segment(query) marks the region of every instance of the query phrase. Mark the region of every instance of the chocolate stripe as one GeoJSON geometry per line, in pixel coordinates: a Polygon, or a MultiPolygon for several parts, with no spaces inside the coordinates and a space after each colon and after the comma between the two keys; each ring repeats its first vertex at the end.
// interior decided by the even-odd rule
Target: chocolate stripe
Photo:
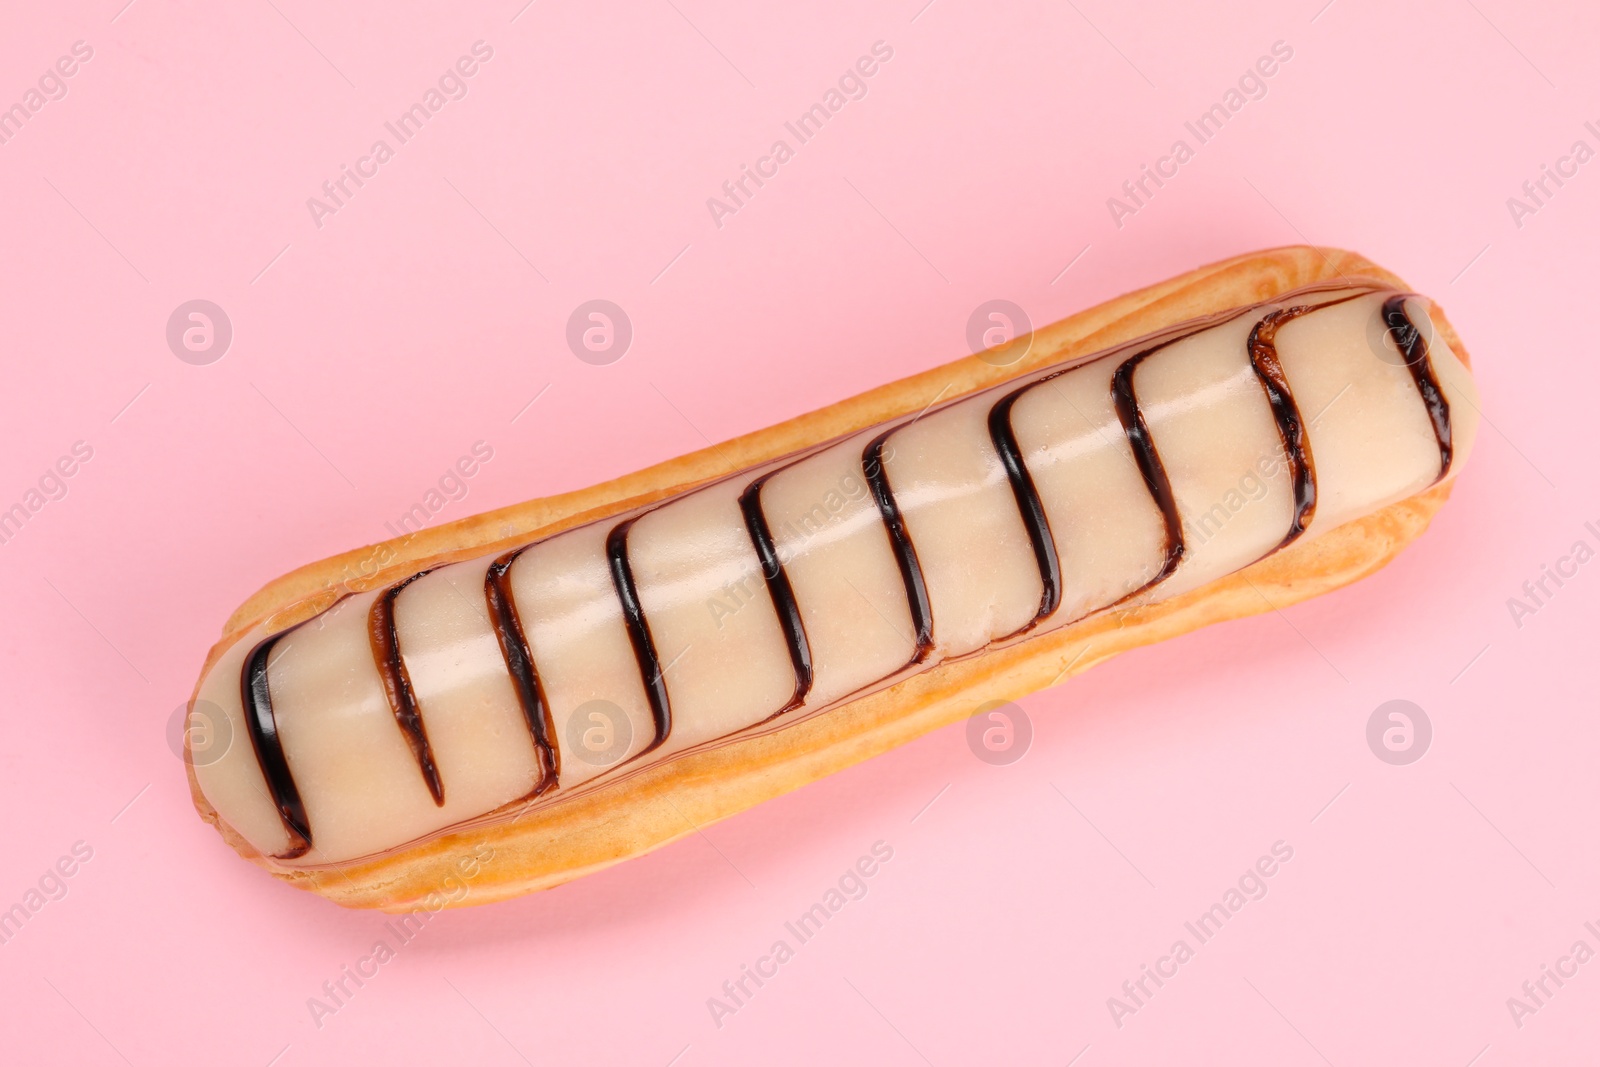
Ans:
{"type": "MultiPolygon", "coordinates": [[[[1091,359],[1118,360],[1110,377],[1110,397],[1142,479],[1162,516],[1166,545],[1158,575],[1116,603],[1121,605],[1173,575],[1187,554],[1182,521],[1170,480],[1138,398],[1134,380],[1139,363],[1164,347],[1235,318],[1259,316],[1247,339],[1248,359],[1267,397],[1293,478],[1294,518],[1280,549],[1308,528],[1317,513],[1317,480],[1308,427],[1294,399],[1276,345],[1278,330],[1298,315],[1345,301],[1338,298],[1321,305],[1257,306],[1183,324],[1091,359]]],[[[281,633],[262,640],[246,657],[240,680],[245,721],[262,775],[289,841],[282,860],[302,856],[313,848],[308,816],[288,762],[274,714],[267,667],[281,633]]],[[[1038,614],[1017,636],[1060,608],[1064,595],[1061,563],[1041,496],[1024,457],[1012,422],[1015,401],[1029,388],[1092,361],[1085,356],[1003,396],[987,413],[988,433],[1010,483],[1042,577],[1038,614]]],[[[485,591],[495,632],[539,755],[541,774],[534,797],[558,783],[559,764],[550,712],[512,594],[509,571],[522,548],[497,558],[486,571],[485,591]]],[[[747,486],[739,496],[742,515],[787,642],[796,682],[792,698],[779,715],[802,704],[813,689],[816,668],[793,586],[780,558],[759,495],[771,472],[747,486]]],[[[925,661],[933,646],[933,619],[925,575],[884,466],[891,429],[885,429],[863,450],[860,462],[900,571],[916,635],[912,667],[925,661]]],[[[672,730],[668,689],[630,561],[627,540],[635,517],[615,524],[606,537],[607,564],[654,719],[655,736],[646,753],[662,745],[672,730]]],[[[397,595],[414,577],[383,590],[368,616],[369,636],[390,704],[437,802],[444,798],[415,695],[398,643],[394,614],[397,595]]],[[[1440,480],[1449,474],[1453,461],[1450,410],[1430,357],[1428,342],[1407,312],[1403,294],[1382,293],[1380,319],[1409,367],[1440,447],[1440,480]]],[[[826,442],[793,458],[790,466],[830,445],[826,442]]],[[[1343,299],[1380,294],[1371,288],[1343,299]]]]}
{"type": "Polygon", "coordinates": [[[512,592],[509,570],[528,545],[500,555],[490,564],[485,573],[485,594],[490,620],[531,735],[540,765],[540,777],[531,795],[538,796],[557,784],[560,771],[559,754],[553,742],[554,732],[550,711],[512,592]]]}
{"type": "Polygon", "coordinates": [[[663,673],[648,623],[643,612],[627,551],[628,534],[637,517],[620,523],[609,532],[606,543],[607,555],[613,584],[622,607],[625,623],[652,712],[655,729],[654,739],[639,755],[659,747],[671,732],[671,710],[663,673]]]}
{"type": "Polygon", "coordinates": [[[1011,419],[1012,407],[1035,382],[1010,393],[992,407],[987,420],[991,441],[1005,469],[1039,567],[1043,587],[1040,607],[1033,620],[1011,636],[1016,636],[1031,629],[1057,609],[1062,595],[1060,562],[1048,519],[1033,479],[1023,460],[1011,419]]]}
{"type": "Polygon", "coordinates": [[[812,687],[814,674],[809,642],[792,586],[782,563],[777,554],[773,538],[760,501],[762,486],[773,475],[769,473],[753,482],[741,493],[739,504],[751,541],[760,562],[764,579],[785,637],[796,680],[795,690],[789,702],[774,714],[781,714],[801,705],[812,687]]]}
{"type": "Polygon", "coordinates": [[[289,839],[289,848],[275,858],[292,859],[303,855],[312,847],[312,838],[304,806],[286,759],[273,710],[268,677],[268,657],[283,633],[262,640],[247,657],[242,677],[242,703],[247,729],[271,798],[289,839]]]}
{"type": "Polygon", "coordinates": [[[1383,321],[1409,368],[1428,413],[1440,451],[1440,470],[1435,483],[1447,476],[1453,461],[1453,444],[1449,405],[1434,371],[1426,340],[1405,311],[1405,301],[1414,294],[1402,294],[1386,299],[1382,307],[1383,321]]]}
{"type": "Polygon", "coordinates": [[[1122,600],[1126,600],[1162,582],[1175,571],[1186,551],[1181,520],[1168,476],[1150,434],[1148,425],[1138,404],[1133,385],[1133,375],[1139,363],[1173,341],[1168,341],[1130,357],[1117,367],[1112,380],[1112,394],[1114,406],[1144,481],[1162,514],[1167,541],[1163,564],[1157,575],[1122,600]]]}
{"type": "Polygon", "coordinates": [[[910,663],[915,664],[925,659],[933,645],[931,608],[924,577],[916,551],[906,531],[903,517],[893,495],[883,463],[883,444],[894,430],[890,429],[874,438],[863,451],[862,463],[863,471],[886,528],[901,576],[906,588],[911,617],[916,631],[916,647],[910,663]]]}
{"type": "Polygon", "coordinates": [[[1288,532],[1275,548],[1281,549],[1301,536],[1314,517],[1317,501],[1317,488],[1314,458],[1303,417],[1289,387],[1276,349],[1276,334],[1280,327],[1305,314],[1342,304],[1366,294],[1359,293],[1319,304],[1298,305],[1268,313],[1253,327],[1247,341],[1247,351],[1253,368],[1269,402],[1291,475],[1294,506],[1294,513],[1288,532]]]}
{"type": "Polygon", "coordinates": [[[416,760],[429,791],[438,807],[444,804],[444,791],[422,719],[409,673],[400,651],[395,621],[395,599],[404,588],[430,571],[424,570],[388,587],[372,604],[368,619],[369,641],[390,708],[416,760]]]}
{"type": "Polygon", "coordinates": [[[1291,476],[1294,510],[1288,531],[1276,547],[1283,548],[1303,534],[1315,513],[1317,494],[1314,460],[1301,413],[1291,393],[1277,354],[1275,340],[1278,327],[1315,308],[1306,304],[1269,313],[1252,328],[1247,341],[1247,350],[1252,366],[1269,402],[1291,476]]]}

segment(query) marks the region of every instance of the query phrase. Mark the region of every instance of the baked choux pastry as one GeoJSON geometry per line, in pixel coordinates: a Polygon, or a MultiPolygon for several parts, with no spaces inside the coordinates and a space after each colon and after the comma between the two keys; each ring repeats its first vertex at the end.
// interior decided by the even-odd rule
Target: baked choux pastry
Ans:
{"type": "Polygon", "coordinates": [[[1438,308],[1362,257],[1301,246],[1236,258],[1111,301],[1020,340],[597,487],[461,520],[303,568],[270,584],[236,612],[206,663],[191,705],[191,738],[232,739],[189,757],[195,805],[236,850],[279,877],[347,905],[402,910],[423,906],[471,861],[471,891],[447,903],[478,903],[551,886],[630,857],[999,701],[1045,687],[1128,648],[1328,591],[1378,569],[1427,526],[1471,448],[1478,405],[1465,351],[1438,308]]]}

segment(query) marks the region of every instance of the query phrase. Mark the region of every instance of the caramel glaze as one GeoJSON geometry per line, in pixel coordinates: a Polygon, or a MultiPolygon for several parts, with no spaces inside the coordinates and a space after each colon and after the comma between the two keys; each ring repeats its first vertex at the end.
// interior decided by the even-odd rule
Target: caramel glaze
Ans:
{"type": "Polygon", "coordinates": [[[540,796],[558,782],[560,770],[559,752],[554,743],[554,730],[550,711],[511,589],[510,570],[519,555],[526,550],[526,546],[505,553],[495,559],[486,570],[484,589],[489,618],[535,747],[540,774],[530,796],[540,796]]]}
{"type": "Polygon", "coordinates": [[[772,716],[783,714],[801,705],[812,687],[814,674],[809,642],[792,586],[777,552],[770,528],[760,502],[762,487],[771,476],[770,472],[750,484],[740,495],[739,504],[745,524],[762,569],[762,574],[783,632],[796,678],[795,689],[789,701],[772,716]]]}
{"type": "MultiPolygon", "coordinates": [[[[1301,536],[1313,518],[1317,499],[1315,469],[1305,423],[1289,389],[1275,347],[1276,330],[1301,315],[1371,294],[1369,290],[1326,303],[1293,306],[1266,313],[1251,331],[1247,344],[1249,359],[1268,399],[1293,479],[1294,516],[1279,549],[1301,536]]],[[[1169,345],[1235,316],[1201,319],[1122,360],[1111,377],[1112,402],[1143,480],[1162,516],[1166,538],[1162,565],[1154,577],[1115,603],[1121,604],[1161,583],[1177,569],[1185,554],[1182,521],[1172,487],[1135,393],[1134,374],[1141,362],[1169,345]]],[[[512,595],[508,570],[525,546],[500,555],[488,568],[485,585],[491,620],[540,757],[541,776],[532,796],[547,792],[559,778],[559,760],[549,711],[512,595]]],[[[1012,407],[1026,391],[1074,368],[1068,367],[1039,377],[997,399],[986,420],[990,437],[1010,484],[1041,572],[1041,606],[1032,620],[1005,640],[1025,634],[1057,610],[1062,600],[1061,564],[1041,498],[1019,448],[1011,421],[1012,407]]],[[[311,849],[311,831],[277,731],[267,677],[267,660],[281,633],[263,639],[246,658],[241,684],[248,733],[291,844],[276,858],[295,859],[311,849]]],[[[778,555],[761,503],[761,489],[774,470],[753,481],[739,497],[740,509],[789,649],[796,677],[794,695],[770,719],[802,705],[814,676],[810,647],[794,591],[778,555]]],[[[605,542],[609,570],[652,713],[656,735],[634,759],[662,745],[671,732],[671,705],[661,663],[642,607],[628,555],[627,538],[637,514],[613,526],[605,542]]],[[[862,470],[885,527],[903,583],[916,635],[911,667],[925,660],[933,647],[933,621],[925,577],[884,468],[885,443],[906,422],[878,434],[862,452],[862,470]]],[[[373,606],[369,627],[374,653],[390,704],[437,802],[444,797],[394,631],[393,599],[417,574],[388,588],[373,606]]],[[[1399,294],[1384,301],[1381,317],[1413,376],[1441,451],[1439,481],[1448,474],[1453,457],[1449,407],[1433,368],[1426,341],[1406,312],[1404,302],[1411,294],[1399,294]]]]}
{"type": "Polygon", "coordinates": [[[644,755],[664,743],[671,731],[671,709],[664,674],[648,623],[638,597],[637,588],[627,550],[628,534],[638,517],[618,523],[608,534],[606,548],[612,581],[621,605],[626,627],[651,709],[655,731],[653,739],[638,755],[644,755]]]}
{"type": "Polygon", "coordinates": [[[922,662],[933,648],[933,624],[930,601],[924,576],[916,550],[906,530],[904,518],[894,497],[884,465],[884,445],[888,437],[900,427],[896,426],[875,437],[863,450],[862,463],[863,473],[882,518],[900,574],[906,587],[909,608],[915,632],[914,650],[908,666],[922,662]]]}
{"type": "Polygon", "coordinates": [[[1449,403],[1442,390],[1433,367],[1426,340],[1405,311],[1405,301],[1416,294],[1398,294],[1385,300],[1381,312],[1383,321],[1408,366],[1427,410],[1441,455],[1440,470],[1434,484],[1447,475],[1453,461],[1453,447],[1449,403]]]}
{"type": "Polygon", "coordinates": [[[444,790],[418,706],[413,685],[401,654],[395,624],[395,599],[406,587],[429,572],[424,570],[391,585],[372,603],[368,618],[369,641],[388,703],[399,727],[415,758],[428,789],[437,806],[444,805],[444,790]]]}

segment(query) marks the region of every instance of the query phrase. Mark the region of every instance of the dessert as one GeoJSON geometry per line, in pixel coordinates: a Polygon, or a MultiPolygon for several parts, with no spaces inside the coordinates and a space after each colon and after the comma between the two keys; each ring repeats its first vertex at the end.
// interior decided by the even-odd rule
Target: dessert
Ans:
{"type": "Polygon", "coordinates": [[[457,903],[477,903],[549,886],[647,850],[973,711],[1053,683],[1119,651],[1215,621],[1282,606],[1374,571],[1427,526],[1472,443],[1477,402],[1464,351],[1438,309],[1363,258],[1332,250],[1291,247],[1230,260],[1110,302],[1033,333],[1014,362],[973,357],[599,487],[462,520],[305,568],[271,584],[237,612],[209,659],[190,708],[194,724],[232,743],[189,762],[196,806],[239,852],[286,880],[350,905],[406,910],[436,893],[463,856],[491,854],[457,903]],[[350,576],[353,559],[383,562],[350,576]]]}

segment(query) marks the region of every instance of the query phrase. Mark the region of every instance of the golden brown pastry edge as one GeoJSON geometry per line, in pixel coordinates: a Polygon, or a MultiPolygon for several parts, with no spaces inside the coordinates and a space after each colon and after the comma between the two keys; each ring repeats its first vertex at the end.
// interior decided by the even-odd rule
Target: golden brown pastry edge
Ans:
{"type": "MultiPolygon", "coordinates": [[[[1384,566],[1423,531],[1451,488],[1448,481],[1167,602],[1099,614],[1004,649],[948,663],[774,733],[739,740],[673,758],[591,791],[529,809],[515,819],[444,834],[372,859],[318,868],[296,868],[261,855],[213,810],[188,768],[195,808],[239,853],[284,880],[345,905],[397,911],[484,903],[551,887],[648,851],[971,714],[987,701],[1019,699],[1127,650],[1214,623],[1276,609],[1348,584],[1384,566]],[[456,863],[474,850],[490,856],[465,880],[456,863]]],[[[234,613],[207,659],[201,679],[228,647],[263,619],[275,630],[313,616],[344,593],[386,584],[426,566],[478,557],[636,508],[745,468],[923,409],[936,398],[955,399],[1059,361],[1097,352],[1189,319],[1265,300],[1295,288],[1332,281],[1371,280],[1404,290],[1401,280],[1356,253],[1294,245],[1235,257],[1105,302],[1037,331],[1027,357],[1003,368],[969,356],[733,440],[592,487],[483,513],[303,566],[264,586],[234,613]]],[[[1437,306],[1435,324],[1464,363],[1469,357],[1437,306]]]]}

